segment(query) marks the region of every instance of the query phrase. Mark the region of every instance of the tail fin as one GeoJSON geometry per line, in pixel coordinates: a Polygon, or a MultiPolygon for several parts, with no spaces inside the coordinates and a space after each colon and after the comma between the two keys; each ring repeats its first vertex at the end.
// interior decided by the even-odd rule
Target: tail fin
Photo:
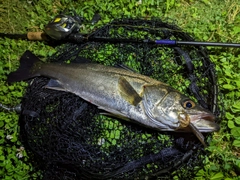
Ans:
{"type": "Polygon", "coordinates": [[[16,82],[24,80],[26,80],[33,77],[32,74],[32,68],[33,68],[35,63],[40,61],[38,57],[37,57],[29,51],[28,50],[21,56],[20,61],[20,66],[15,72],[11,72],[8,76],[7,78],[7,82],[12,83],[12,82],[16,82]]]}

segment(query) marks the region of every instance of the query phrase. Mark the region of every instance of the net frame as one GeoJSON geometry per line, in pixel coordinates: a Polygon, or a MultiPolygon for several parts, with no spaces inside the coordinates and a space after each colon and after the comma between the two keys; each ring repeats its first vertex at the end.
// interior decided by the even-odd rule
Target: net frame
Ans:
{"type": "MultiPolygon", "coordinates": [[[[98,109],[75,95],[70,93],[54,91],[44,88],[49,78],[37,77],[30,82],[22,102],[22,111],[19,119],[21,132],[21,139],[34,160],[38,159],[37,165],[43,172],[43,179],[157,179],[163,179],[176,177],[180,179],[193,178],[197,171],[196,166],[203,167],[202,160],[206,153],[201,145],[193,134],[183,133],[158,132],[121,120],[100,115],[98,109]]],[[[167,83],[196,100],[204,107],[208,109],[218,117],[221,111],[218,105],[218,92],[214,64],[210,61],[205,47],[189,46],[163,46],[147,43],[148,39],[160,39],[189,40],[193,42],[193,38],[171,22],[155,18],[149,20],[124,18],[115,20],[91,33],[88,37],[112,38],[113,42],[96,41],[82,42],[78,44],[67,43],[59,47],[57,53],[48,58],[48,62],[78,62],[88,58],[95,62],[111,66],[126,65],[135,71],[167,83]],[[130,39],[126,42],[116,41],[122,39],[130,39]],[[144,43],[135,43],[139,39],[144,43]]]]}

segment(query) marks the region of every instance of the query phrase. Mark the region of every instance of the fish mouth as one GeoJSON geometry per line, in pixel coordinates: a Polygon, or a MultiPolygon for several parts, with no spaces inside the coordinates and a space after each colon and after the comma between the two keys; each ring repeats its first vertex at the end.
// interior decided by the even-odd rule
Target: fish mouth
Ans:
{"type": "Polygon", "coordinates": [[[190,117],[190,122],[197,128],[199,132],[213,132],[218,131],[220,130],[220,126],[216,123],[215,122],[216,117],[213,114],[209,113],[204,114],[206,113],[202,114],[195,114],[189,115],[190,117]]]}

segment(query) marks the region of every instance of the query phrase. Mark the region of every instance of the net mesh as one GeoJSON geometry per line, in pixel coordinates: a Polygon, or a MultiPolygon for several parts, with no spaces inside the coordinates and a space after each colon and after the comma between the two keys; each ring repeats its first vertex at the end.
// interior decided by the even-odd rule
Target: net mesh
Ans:
{"type": "MultiPolygon", "coordinates": [[[[122,120],[101,115],[97,107],[83,100],[74,94],[52,90],[44,88],[49,79],[44,77],[38,77],[30,81],[25,95],[22,100],[22,111],[20,116],[21,138],[26,148],[33,157],[32,163],[36,165],[43,173],[42,179],[163,179],[177,177],[181,179],[191,179],[202,166],[203,157],[206,153],[197,138],[191,133],[181,133],[159,132],[122,120]]],[[[195,100],[218,116],[220,112],[217,102],[218,94],[214,66],[210,61],[206,51],[203,47],[185,46],[164,46],[147,43],[148,40],[165,39],[192,41],[193,38],[169,21],[164,22],[159,19],[118,19],[96,30],[87,37],[93,41],[86,41],[78,44],[69,43],[58,47],[57,53],[47,59],[51,62],[77,62],[86,59],[90,59],[95,62],[111,66],[122,65],[128,66],[135,71],[166,83],[186,94],[195,100]],[[97,37],[114,39],[110,41],[94,41],[97,37]],[[145,42],[136,44],[137,39],[145,42]]]]}

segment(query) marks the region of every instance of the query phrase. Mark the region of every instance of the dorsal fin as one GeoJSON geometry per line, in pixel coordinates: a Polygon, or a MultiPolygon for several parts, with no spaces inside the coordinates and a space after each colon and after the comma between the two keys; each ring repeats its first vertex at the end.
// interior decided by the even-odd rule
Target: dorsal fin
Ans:
{"type": "Polygon", "coordinates": [[[79,56],[77,57],[73,60],[72,59],[71,63],[91,63],[93,62],[89,59],[79,56]]]}
{"type": "Polygon", "coordinates": [[[137,73],[135,70],[123,64],[115,64],[114,67],[121,68],[127,70],[131,72],[137,73]]]}

